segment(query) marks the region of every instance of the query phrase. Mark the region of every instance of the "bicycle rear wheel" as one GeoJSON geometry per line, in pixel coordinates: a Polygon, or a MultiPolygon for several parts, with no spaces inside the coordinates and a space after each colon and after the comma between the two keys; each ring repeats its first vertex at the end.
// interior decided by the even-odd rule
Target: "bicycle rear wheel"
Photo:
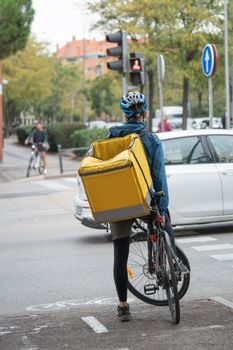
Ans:
{"type": "Polygon", "coordinates": [[[178,291],[177,286],[178,282],[176,276],[172,255],[170,248],[166,242],[167,241],[163,240],[161,250],[162,257],[161,272],[162,281],[163,287],[166,291],[167,298],[172,320],[174,324],[178,324],[180,321],[180,308],[178,291]]]}
{"type": "Polygon", "coordinates": [[[44,164],[43,160],[42,160],[40,155],[37,156],[40,157],[39,162],[38,171],[40,175],[44,173],[44,164]]]}
{"type": "MultiPolygon", "coordinates": [[[[144,232],[139,232],[131,236],[130,241],[130,245],[128,263],[128,287],[129,291],[139,299],[149,304],[159,306],[167,306],[168,302],[167,298],[166,291],[158,285],[157,276],[154,274],[150,274],[148,270],[148,257],[147,234],[144,232]],[[147,291],[150,289],[150,292],[147,291]]],[[[189,287],[190,281],[190,274],[183,276],[178,281],[178,287],[179,299],[181,299],[186,293],[189,287]]],[[[180,260],[190,269],[189,261],[183,251],[177,246],[177,255],[180,260]]]]}

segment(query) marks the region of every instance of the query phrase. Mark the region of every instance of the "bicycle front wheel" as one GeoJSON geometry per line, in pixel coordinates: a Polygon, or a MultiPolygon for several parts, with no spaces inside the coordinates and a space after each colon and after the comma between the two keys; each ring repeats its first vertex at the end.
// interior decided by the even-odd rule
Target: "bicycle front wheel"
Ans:
{"type": "MultiPolygon", "coordinates": [[[[144,232],[139,232],[131,236],[130,241],[130,245],[128,263],[128,287],[129,291],[139,299],[149,304],[159,306],[167,306],[168,304],[167,295],[165,290],[158,285],[157,277],[156,274],[150,274],[148,266],[148,255],[147,234],[144,232]]],[[[179,299],[181,299],[186,293],[189,287],[190,281],[190,274],[186,274],[188,275],[181,276],[178,282],[178,287],[179,299]]],[[[176,245],[177,255],[178,257],[183,263],[186,266],[190,269],[189,261],[183,251],[176,245]]]]}
{"type": "Polygon", "coordinates": [[[26,177],[30,177],[32,166],[35,156],[33,155],[32,154],[29,160],[29,163],[27,168],[26,177]]]}
{"type": "Polygon", "coordinates": [[[166,291],[168,303],[172,319],[175,324],[178,324],[180,321],[180,308],[178,291],[177,286],[177,281],[172,255],[170,248],[166,242],[167,241],[163,240],[161,248],[162,259],[161,270],[162,283],[163,287],[166,291]]]}

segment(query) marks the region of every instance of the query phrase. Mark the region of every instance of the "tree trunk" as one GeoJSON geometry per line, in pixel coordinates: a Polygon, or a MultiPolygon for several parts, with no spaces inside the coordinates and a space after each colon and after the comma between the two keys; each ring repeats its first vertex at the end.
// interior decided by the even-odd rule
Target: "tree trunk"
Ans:
{"type": "Polygon", "coordinates": [[[153,70],[149,70],[147,75],[148,81],[148,95],[149,111],[148,126],[148,130],[151,131],[152,131],[152,118],[154,118],[154,107],[153,103],[154,97],[155,88],[154,77],[154,72],[153,70]]]}
{"type": "Polygon", "coordinates": [[[189,89],[189,78],[188,78],[184,76],[183,79],[183,119],[182,128],[183,130],[187,129],[187,125],[188,111],[188,107],[189,89]]]}

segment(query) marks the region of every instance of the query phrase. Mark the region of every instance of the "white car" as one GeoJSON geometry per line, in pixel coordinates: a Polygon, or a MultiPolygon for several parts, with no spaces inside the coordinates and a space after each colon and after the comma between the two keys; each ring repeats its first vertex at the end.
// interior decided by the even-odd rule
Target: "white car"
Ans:
{"type": "MultiPolygon", "coordinates": [[[[163,146],[169,192],[169,210],[171,221],[173,226],[226,222],[233,221],[233,130],[209,129],[203,130],[191,130],[166,132],[158,134],[163,146]]],[[[85,223],[86,219],[90,223],[95,227],[93,219],[82,184],[78,177],[79,193],[75,199],[75,217],[85,223]]],[[[102,227],[101,225],[97,225],[96,227],[102,227]]]]}

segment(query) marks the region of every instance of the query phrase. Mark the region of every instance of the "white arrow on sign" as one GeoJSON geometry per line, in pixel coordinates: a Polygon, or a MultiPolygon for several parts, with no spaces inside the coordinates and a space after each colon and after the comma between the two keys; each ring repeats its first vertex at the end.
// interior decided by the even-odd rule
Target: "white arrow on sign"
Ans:
{"type": "Polygon", "coordinates": [[[209,62],[210,58],[208,50],[206,50],[205,58],[204,58],[206,65],[206,71],[208,74],[209,70],[209,62]]]}

